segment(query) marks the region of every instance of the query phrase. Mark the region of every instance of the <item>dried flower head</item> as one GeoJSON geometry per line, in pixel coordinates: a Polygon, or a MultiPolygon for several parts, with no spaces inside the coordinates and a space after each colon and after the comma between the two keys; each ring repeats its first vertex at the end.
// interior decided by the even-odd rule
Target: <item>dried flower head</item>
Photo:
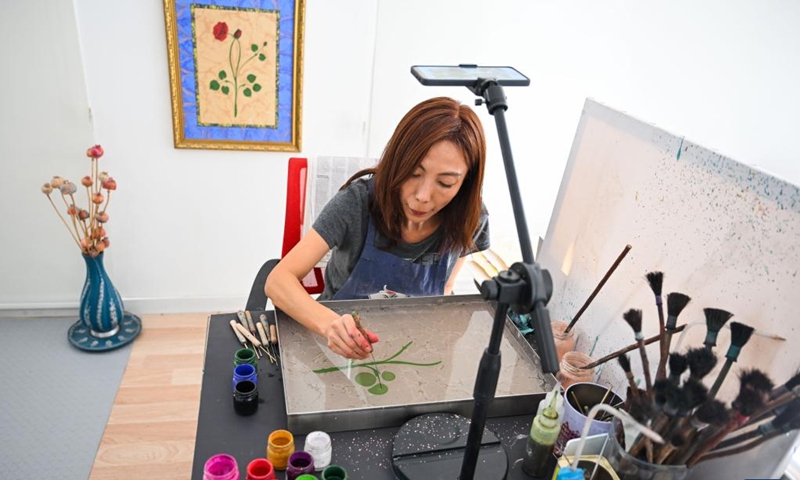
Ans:
{"type": "Polygon", "coordinates": [[[99,145],[95,145],[86,150],[86,154],[91,160],[91,174],[83,177],[80,182],[86,189],[88,201],[88,209],[77,207],[74,196],[78,189],[74,183],[55,175],[51,181],[42,185],[41,190],[47,197],[56,212],[83,254],[95,257],[111,245],[104,227],[109,218],[107,211],[112,191],[116,190],[116,181],[106,172],[98,173],[97,162],[104,154],[103,148],[99,145]],[[54,192],[59,192],[66,210],[66,219],[56,205],[51,195],[54,192]],[[101,189],[106,189],[106,195],[102,194],[101,189]]]}

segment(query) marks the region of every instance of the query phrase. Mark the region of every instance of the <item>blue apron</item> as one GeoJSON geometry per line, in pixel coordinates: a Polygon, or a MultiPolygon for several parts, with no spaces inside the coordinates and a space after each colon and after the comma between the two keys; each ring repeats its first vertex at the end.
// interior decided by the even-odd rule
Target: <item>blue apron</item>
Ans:
{"type": "MultiPolygon", "coordinates": [[[[409,296],[427,296],[442,295],[447,281],[447,273],[450,256],[449,252],[440,256],[438,263],[430,264],[417,264],[375,247],[376,230],[370,214],[369,219],[367,237],[361,254],[349,277],[338,292],[333,296],[333,300],[368,299],[369,295],[388,288],[409,296]]],[[[373,186],[370,180],[370,192],[373,186]]]]}

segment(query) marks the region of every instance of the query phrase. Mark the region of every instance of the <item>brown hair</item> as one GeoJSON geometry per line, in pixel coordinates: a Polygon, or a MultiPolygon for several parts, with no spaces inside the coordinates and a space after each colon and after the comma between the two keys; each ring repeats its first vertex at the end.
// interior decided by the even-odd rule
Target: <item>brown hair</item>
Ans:
{"type": "Polygon", "coordinates": [[[482,208],[482,185],[484,174],[486,151],[485,137],[480,120],[471,108],[447,97],[435,97],[417,104],[401,120],[385,148],[380,161],[376,167],[359,171],[348,180],[343,188],[359,177],[370,174],[374,174],[374,189],[371,206],[371,215],[379,232],[395,243],[401,241],[401,229],[405,219],[400,198],[400,187],[416,170],[431,147],[441,141],[450,141],[460,149],[467,163],[468,171],[458,193],[441,212],[443,239],[441,250],[461,250],[462,254],[474,247],[473,237],[478,227],[482,208]]]}

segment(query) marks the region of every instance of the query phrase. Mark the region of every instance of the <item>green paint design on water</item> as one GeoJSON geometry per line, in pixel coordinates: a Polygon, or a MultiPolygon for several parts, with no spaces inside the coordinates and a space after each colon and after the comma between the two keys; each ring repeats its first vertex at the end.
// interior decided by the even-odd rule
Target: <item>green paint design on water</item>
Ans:
{"type": "Polygon", "coordinates": [[[395,365],[405,365],[423,367],[429,367],[441,364],[441,360],[430,363],[424,363],[395,360],[414,342],[407,342],[398,352],[384,360],[339,366],[330,367],[314,370],[313,372],[319,374],[330,373],[355,368],[363,368],[367,370],[356,374],[354,378],[355,382],[363,387],[367,388],[368,392],[374,395],[385,395],[388,391],[388,385],[377,383],[379,375],[385,381],[392,381],[396,379],[396,373],[386,370],[379,372],[376,366],[392,364],[395,365]]]}

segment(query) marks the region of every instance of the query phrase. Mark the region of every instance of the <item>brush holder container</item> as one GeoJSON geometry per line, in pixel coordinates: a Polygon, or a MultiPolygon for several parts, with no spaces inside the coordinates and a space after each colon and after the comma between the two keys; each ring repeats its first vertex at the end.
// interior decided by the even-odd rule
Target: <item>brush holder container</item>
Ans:
{"type": "Polygon", "coordinates": [[[609,436],[608,444],[605,450],[606,454],[605,457],[620,479],[627,480],[684,480],[688,474],[688,468],[684,465],[674,465],[652,464],[632,456],[620,445],[614,432],[623,430],[619,421],[616,417],[612,423],[612,430],[609,436]]]}
{"type": "MultiPolygon", "coordinates": [[[[587,414],[592,407],[602,402],[611,406],[618,406],[622,404],[623,400],[606,386],[594,383],[583,382],[573,384],[564,391],[564,414],[560,432],[554,447],[554,454],[561,455],[566,442],[574,438],[579,438],[587,420],[587,414]]],[[[612,432],[612,422],[603,419],[602,412],[592,422],[588,435],[606,434],[612,432]]]]}

